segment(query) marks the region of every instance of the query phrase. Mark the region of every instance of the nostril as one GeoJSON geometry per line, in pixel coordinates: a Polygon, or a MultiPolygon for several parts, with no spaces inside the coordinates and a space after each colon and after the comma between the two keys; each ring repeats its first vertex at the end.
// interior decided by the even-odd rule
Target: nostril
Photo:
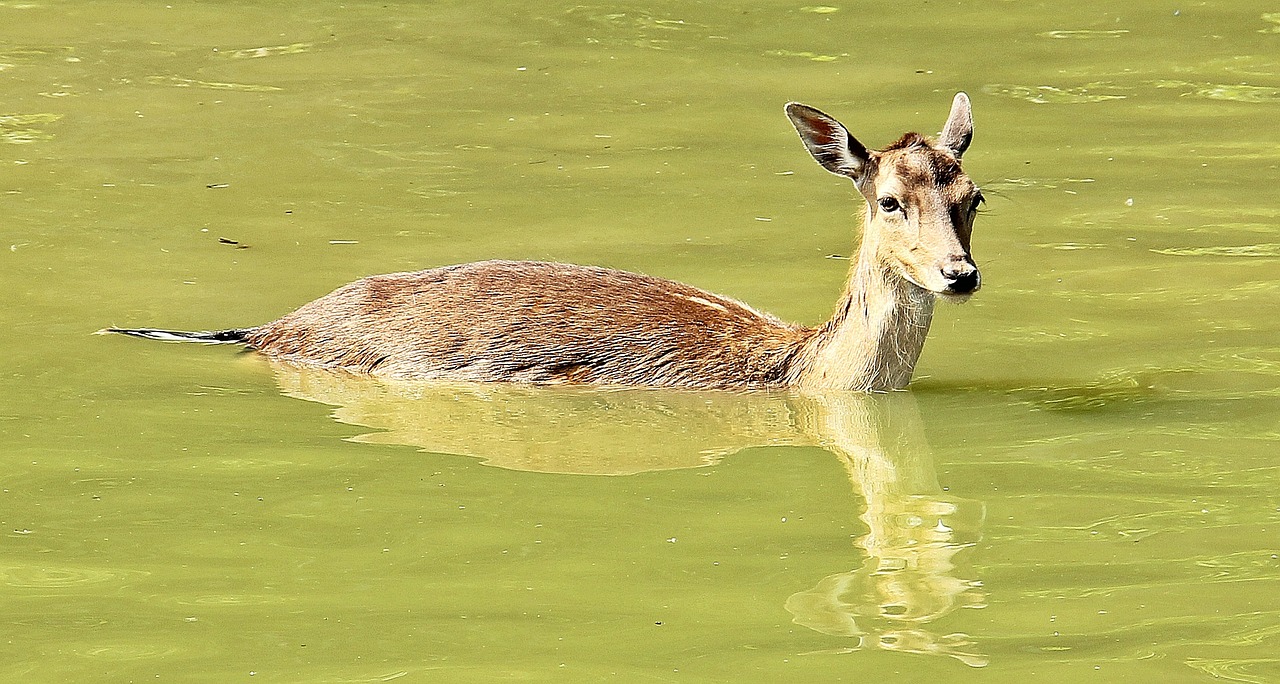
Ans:
{"type": "Polygon", "coordinates": [[[942,274],[947,281],[947,292],[961,294],[970,293],[978,289],[980,282],[980,275],[979,270],[968,264],[960,264],[942,269],[942,274]]]}

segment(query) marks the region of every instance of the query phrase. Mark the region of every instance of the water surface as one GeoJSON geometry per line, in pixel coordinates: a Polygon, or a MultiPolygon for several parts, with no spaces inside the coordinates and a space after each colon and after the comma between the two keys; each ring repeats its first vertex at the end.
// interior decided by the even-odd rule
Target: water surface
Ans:
{"type": "Polygon", "coordinates": [[[138,3],[0,1],[0,288],[0,335],[7,362],[0,376],[0,671],[8,681],[1026,681],[1280,681],[1280,470],[1280,223],[1273,190],[1280,182],[1280,18],[1264,3],[1035,5],[726,3],[138,3]],[[867,145],[884,145],[908,128],[935,132],[958,89],[973,97],[977,132],[965,166],[989,199],[973,240],[986,287],[965,306],[940,308],[911,392],[877,397],[393,385],[276,365],[232,350],[91,336],[108,324],[207,329],[265,322],[358,276],[496,257],[550,259],[631,269],[689,282],[809,325],[827,317],[847,268],[859,212],[849,187],[811,162],[780,110],[798,99],[837,116],[867,145]]]}

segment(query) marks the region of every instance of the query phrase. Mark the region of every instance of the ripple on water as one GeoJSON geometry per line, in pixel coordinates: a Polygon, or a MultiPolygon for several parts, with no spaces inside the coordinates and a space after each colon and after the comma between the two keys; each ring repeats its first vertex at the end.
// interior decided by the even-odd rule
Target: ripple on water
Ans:
{"type": "Polygon", "coordinates": [[[131,479],[104,477],[91,477],[89,478],[83,478],[71,481],[71,484],[80,485],[91,485],[97,488],[114,488],[134,485],[137,480],[131,479]]]}
{"type": "MultiPolygon", "coordinates": [[[[417,141],[397,143],[365,144],[344,141],[317,147],[314,152],[325,163],[342,168],[347,173],[356,173],[369,178],[381,178],[398,175],[411,175],[414,179],[413,184],[405,189],[408,193],[431,200],[476,194],[478,186],[476,180],[478,163],[468,156],[475,150],[488,151],[489,147],[465,146],[431,147],[417,141]]],[[[364,103],[357,110],[371,120],[381,117],[375,106],[364,103]]]]}
{"type": "Polygon", "coordinates": [[[1133,85],[1122,85],[1107,81],[1097,81],[1073,87],[1063,87],[1048,85],[988,84],[981,89],[984,94],[1022,100],[1037,104],[1078,104],[1123,99],[1136,95],[1143,89],[1169,89],[1186,91],[1182,95],[1215,100],[1222,100],[1249,103],[1269,103],[1280,102],[1280,88],[1242,83],[1219,83],[1164,79],[1156,79],[1133,85]]]}
{"type": "Polygon", "coordinates": [[[1109,84],[1097,83],[1071,88],[1062,88],[1046,85],[1031,86],[1008,84],[990,84],[982,87],[982,92],[988,95],[1023,100],[1037,104],[1070,104],[1091,103],[1112,100],[1125,99],[1129,95],[1118,92],[1116,87],[1109,84]]]}
{"type": "Polygon", "coordinates": [[[1280,681],[1280,658],[1257,658],[1247,659],[1225,658],[1188,658],[1183,662],[1190,667],[1218,679],[1231,682],[1242,682],[1254,684],[1263,684],[1280,681]]]}
{"type": "Polygon", "coordinates": [[[52,59],[67,61],[78,61],[73,56],[75,49],[70,46],[27,46],[23,47],[14,47],[0,52],[0,61],[22,63],[46,61],[52,59]]]}
{"type": "Polygon", "coordinates": [[[1280,61],[1276,60],[1274,55],[1234,55],[1208,60],[1203,62],[1200,69],[1201,73],[1217,73],[1226,72],[1249,76],[1273,77],[1280,73],[1280,61]]]}
{"type": "Polygon", "coordinates": [[[194,88],[248,92],[268,92],[281,91],[284,89],[276,86],[257,84],[248,84],[229,82],[204,81],[176,76],[154,75],[143,78],[145,83],[152,85],[175,87],[194,88]]]}
{"type": "Polygon", "coordinates": [[[1062,243],[1038,243],[1033,246],[1038,247],[1052,249],[1060,251],[1074,251],[1096,249],[1106,249],[1109,245],[1101,243],[1060,242],[1062,243]]]}
{"type": "Polygon", "coordinates": [[[1235,257],[1280,257],[1280,243],[1263,243],[1251,245],[1189,247],[1153,249],[1149,251],[1159,254],[1173,256],[1212,256],[1235,257]]]}
{"type": "Polygon", "coordinates": [[[1017,177],[1001,179],[983,184],[983,188],[987,190],[1004,190],[1012,188],[1026,188],[1057,189],[1063,185],[1086,184],[1095,182],[1094,178],[1081,178],[1063,177],[1059,178],[1047,177],[1017,177]]]}
{"type": "Polygon", "coordinates": [[[1149,85],[1159,89],[1179,89],[1189,91],[1183,94],[1210,99],[1254,103],[1280,102],[1280,88],[1245,84],[1231,84],[1201,83],[1178,80],[1158,80],[1149,82],[1149,85]]]}
{"type": "MultiPolygon", "coordinates": [[[[214,461],[215,467],[233,470],[252,469],[268,469],[287,470],[297,466],[297,462],[277,459],[255,458],[227,458],[214,461]]],[[[202,465],[209,462],[198,460],[202,465]]]]}
{"type": "Polygon", "coordinates": [[[1108,38],[1118,38],[1130,33],[1128,30],[1054,30],[1037,34],[1039,37],[1057,39],[1085,39],[1108,38]]]}
{"type": "Polygon", "coordinates": [[[95,615],[87,615],[79,614],[71,615],[42,611],[38,616],[20,617],[9,617],[4,620],[4,624],[39,629],[74,630],[100,627],[108,624],[108,619],[95,615]]]}
{"type": "MultiPolygon", "coordinates": [[[[409,671],[402,670],[384,674],[355,678],[346,677],[334,680],[347,684],[358,684],[393,681],[409,675],[409,671]]],[[[513,673],[504,673],[508,676],[500,678],[523,679],[527,678],[526,673],[519,672],[513,673]]],[[[498,673],[494,673],[495,679],[500,677],[498,673]]]]}
{"type": "MultiPolygon", "coordinates": [[[[1116,369],[1103,372],[1096,380],[1078,385],[1018,389],[1012,393],[1029,404],[1052,410],[1069,411],[1086,411],[1157,402],[1201,402],[1218,399],[1238,399],[1245,396],[1256,398],[1280,396],[1280,361],[1268,357],[1266,352],[1260,350],[1248,352],[1234,351],[1217,354],[1207,354],[1175,367],[1147,367],[1116,369]]],[[[1239,424],[1229,427],[1187,424],[1171,431],[1179,434],[1204,436],[1217,435],[1219,430],[1240,430],[1239,424]]],[[[1272,433],[1258,434],[1238,432],[1238,436],[1264,437],[1272,433]]]]}
{"type": "Polygon", "coordinates": [[[219,52],[220,57],[234,59],[253,59],[310,52],[314,47],[314,43],[300,42],[284,45],[259,47],[219,52]]]}
{"type": "Polygon", "coordinates": [[[145,571],[74,567],[18,566],[0,566],[0,584],[12,587],[35,589],[69,588],[144,577],[150,574],[145,571]]]}
{"type": "Polygon", "coordinates": [[[33,114],[16,114],[0,115],[0,141],[11,144],[27,144],[52,139],[53,135],[43,129],[42,125],[53,123],[61,119],[63,115],[50,113],[37,113],[33,114]]]}
{"type": "Polygon", "coordinates": [[[108,645],[99,645],[75,651],[78,655],[94,659],[112,661],[133,661],[167,657],[178,653],[179,649],[170,647],[166,648],[153,645],[141,644],[112,644],[108,645]]]}
{"type": "Polygon", "coordinates": [[[1254,103],[1261,103],[1280,102],[1280,88],[1265,86],[1257,86],[1241,84],[1213,84],[1195,89],[1194,95],[1210,99],[1254,103]]]}
{"type": "Polygon", "coordinates": [[[818,62],[828,62],[835,61],[843,57],[847,57],[849,53],[842,53],[838,55],[824,54],[817,53],[810,51],[800,51],[783,49],[767,50],[764,54],[771,57],[800,58],[818,62]]]}
{"type": "Polygon", "coordinates": [[[574,26],[590,33],[587,43],[597,45],[620,45],[656,50],[666,50],[683,45],[691,45],[708,37],[709,27],[677,16],[660,16],[641,11],[619,12],[615,6],[577,5],[565,10],[558,21],[567,26],[574,26]]]}
{"type": "Polygon", "coordinates": [[[1006,342],[1014,342],[1024,344],[1035,344],[1049,342],[1079,342],[1106,337],[1110,334],[1104,329],[1091,329],[1077,326],[1073,329],[1062,327],[1056,327],[1052,329],[1046,329],[1036,326],[1013,326],[1003,330],[1001,339],[1006,342]]]}
{"type": "Polygon", "coordinates": [[[207,606],[256,606],[281,604],[291,602],[292,598],[281,596],[258,594],[207,594],[187,599],[178,599],[178,603],[184,605],[207,606]]]}

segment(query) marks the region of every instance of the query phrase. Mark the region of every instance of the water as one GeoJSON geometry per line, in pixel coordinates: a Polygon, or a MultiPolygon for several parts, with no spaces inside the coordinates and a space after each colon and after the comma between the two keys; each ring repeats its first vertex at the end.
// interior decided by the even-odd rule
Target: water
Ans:
{"type": "Polygon", "coordinates": [[[872,681],[1280,681],[1279,544],[1280,230],[1273,192],[1279,180],[1280,20],[1264,3],[1027,5],[758,3],[528,4],[0,2],[0,182],[3,186],[0,418],[0,671],[8,681],[872,681]],[[990,199],[974,238],[986,288],[964,307],[941,307],[910,393],[874,398],[388,385],[273,365],[233,350],[90,336],[107,324],[206,329],[264,322],[361,275],[497,257],[552,259],[646,271],[734,296],[786,318],[813,324],[828,315],[848,262],[856,211],[849,188],[811,163],[780,111],[793,98],[832,112],[868,145],[883,145],[908,128],[936,131],[956,90],[973,97],[977,129],[965,166],[990,199]]]}

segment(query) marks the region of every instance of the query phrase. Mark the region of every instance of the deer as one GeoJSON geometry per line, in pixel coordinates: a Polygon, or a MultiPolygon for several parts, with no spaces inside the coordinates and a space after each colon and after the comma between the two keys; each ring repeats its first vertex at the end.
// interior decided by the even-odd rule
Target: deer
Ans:
{"type": "Polygon", "coordinates": [[[784,110],[812,157],[828,172],[851,180],[865,202],[862,235],[843,292],[829,321],[814,327],[792,324],[737,300],[671,280],[608,268],[539,261],[493,260],[366,277],[343,286],[274,321],[254,327],[199,332],[111,327],[100,331],[158,340],[241,344],[275,360],[391,379],[707,389],[881,392],[906,388],[922,351],[937,299],[964,301],[981,287],[981,277],[971,253],[971,233],[983,193],[960,167],[973,136],[970,98],[957,92],[944,127],[936,140],[912,131],[880,150],[866,148],[835,117],[793,101],[784,110]]]}

